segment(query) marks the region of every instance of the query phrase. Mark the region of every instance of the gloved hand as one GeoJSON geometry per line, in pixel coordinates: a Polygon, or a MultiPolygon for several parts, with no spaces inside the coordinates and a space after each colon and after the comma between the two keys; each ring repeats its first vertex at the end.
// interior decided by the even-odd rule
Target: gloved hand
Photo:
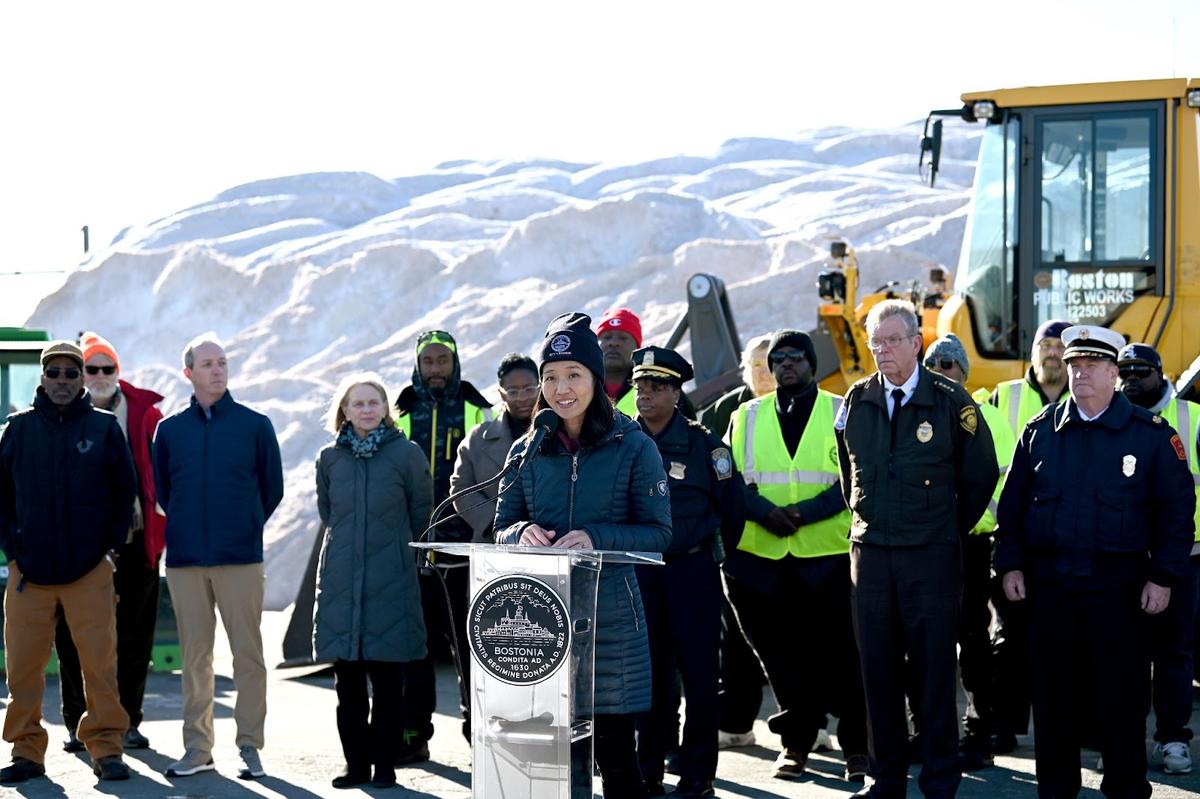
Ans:
{"type": "Polygon", "coordinates": [[[788,512],[784,508],[774,507],[767,515],[762,525],[770,532],[781,538],[790,536],[796,532],[798,525],[794,523],[788,512]]]}

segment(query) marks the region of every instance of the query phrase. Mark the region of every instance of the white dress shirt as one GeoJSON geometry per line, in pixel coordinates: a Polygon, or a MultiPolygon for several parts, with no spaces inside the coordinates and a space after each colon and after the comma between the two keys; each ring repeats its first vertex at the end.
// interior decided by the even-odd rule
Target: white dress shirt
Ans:
{"type": "Polygon", "coordinates": [[[900,385],[893,384],[889,379],[881,375],[890,419],[895,414],[894,402],[892,395],[893,391],[898,388],[903,392],[903,396],[901,400],[901,405],[906,405],[913,395],[918,384],[920,373],[919,366],[914,368],[912,373],[906,381],[900,385]]]}

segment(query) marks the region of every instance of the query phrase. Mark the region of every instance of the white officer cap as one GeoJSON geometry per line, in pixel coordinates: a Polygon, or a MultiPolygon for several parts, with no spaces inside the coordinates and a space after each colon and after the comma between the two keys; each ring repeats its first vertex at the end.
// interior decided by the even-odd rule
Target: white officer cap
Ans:
{"type": "Polygon", "coordinates": [[[1091,357],[1104,358],[1115,362],[1119,351],[1125,346],[1125,339],[1121,334],[1104,327],[1093,325],[1075,325],[1064,330],[1061,337],[1065,347],[1063,358],[1064,362],[1074,357],[1091,357]]]}

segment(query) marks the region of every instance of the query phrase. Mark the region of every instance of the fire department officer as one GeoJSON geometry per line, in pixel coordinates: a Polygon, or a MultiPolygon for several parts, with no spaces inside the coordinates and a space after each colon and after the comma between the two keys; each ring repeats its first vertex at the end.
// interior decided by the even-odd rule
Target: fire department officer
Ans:
{"type": "Polygon", "coordinates": [[[1103,793],[1109,797],[1149,798],[1152,789],[1146,777],[1145,716],[1150,686],[1150,618],[1168,608],[1173,587],[1185,576],[1193,537],[1195,496],[1183,441],[1163,418],[1135,405],[1115,389],[1118,372],[1116,357],[1125,340],[1116,332],[1097,326],[1074,326],[1062,332],[1071,397],[1033,417],[1020,436],[999,505],[996,564],[1008,600],[1029,603],[1031,656],[1036,664],[1031,677],[1039,797],[1076,797],[1081,786],[1079,730],[1072,720],[1079,698],[1093,706],[1104,764],[1103,793]],[[1078,672],[1086,662],[1094,684],[1087,697],[1078,697],[1078,672]]]}
{"type": "Polygon", "coordinates": [[[872,308],[867,319],[870,346],[879,372],[852,385],[835,422],[842,490],[852,514],[851,543],[852,603],[865,687],[873,786],[858,795],[886,799],[905,796],[907,769],[907,723],[904,711],[905,656],[920,678],[922,770],[918,782],[925,797],[953,798],[961,778],[957,760],[958,737],[955,666],[962,589],[961,540],[982,515],[999,476],[991,434],[970,395],[958,384],[926,369],[916,361],[923,340],[912,304],[887,299],[872,308]]]}
{"type": "Polygon", "coordinates": [[[637,571],[645,610],[653,677],[652,709],[639,719],[638,753],[642,771],[650,796],[663,795],[664,758],[675,729],[676,692],[673,684],[676,668],[681,676],[686,708],[682,745],[674,762],[681,780],[671,797],[712,797],[718,752],[718,660],[722,594],[718,562],[725,546],[735,546],[745,520],[742,482],[726,445],[680,411],[683,384],[694,377],[692,366],[673,350],[652,346],[634,351],[632,377],[636,393],[637,421],[658,447],[670,484],[673,535],[661,567],[639,567],[637,571]]]}

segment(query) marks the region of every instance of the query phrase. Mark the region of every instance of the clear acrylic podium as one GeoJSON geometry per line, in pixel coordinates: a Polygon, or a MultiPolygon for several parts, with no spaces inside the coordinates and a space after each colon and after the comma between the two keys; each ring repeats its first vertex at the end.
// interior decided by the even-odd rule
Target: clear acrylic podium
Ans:
{"type": "Polygon", "coordinates": [[[591,799],[593,795],[593,744],[592,733],[597,585],[604,564],[662,564],[659,554],[462,543],[424,543],[411,546],[470,558],[470,601],[466,630],[458,630],[459,656],[474,658],[471,676],[473,791],[474,799],[591,799]]]}

